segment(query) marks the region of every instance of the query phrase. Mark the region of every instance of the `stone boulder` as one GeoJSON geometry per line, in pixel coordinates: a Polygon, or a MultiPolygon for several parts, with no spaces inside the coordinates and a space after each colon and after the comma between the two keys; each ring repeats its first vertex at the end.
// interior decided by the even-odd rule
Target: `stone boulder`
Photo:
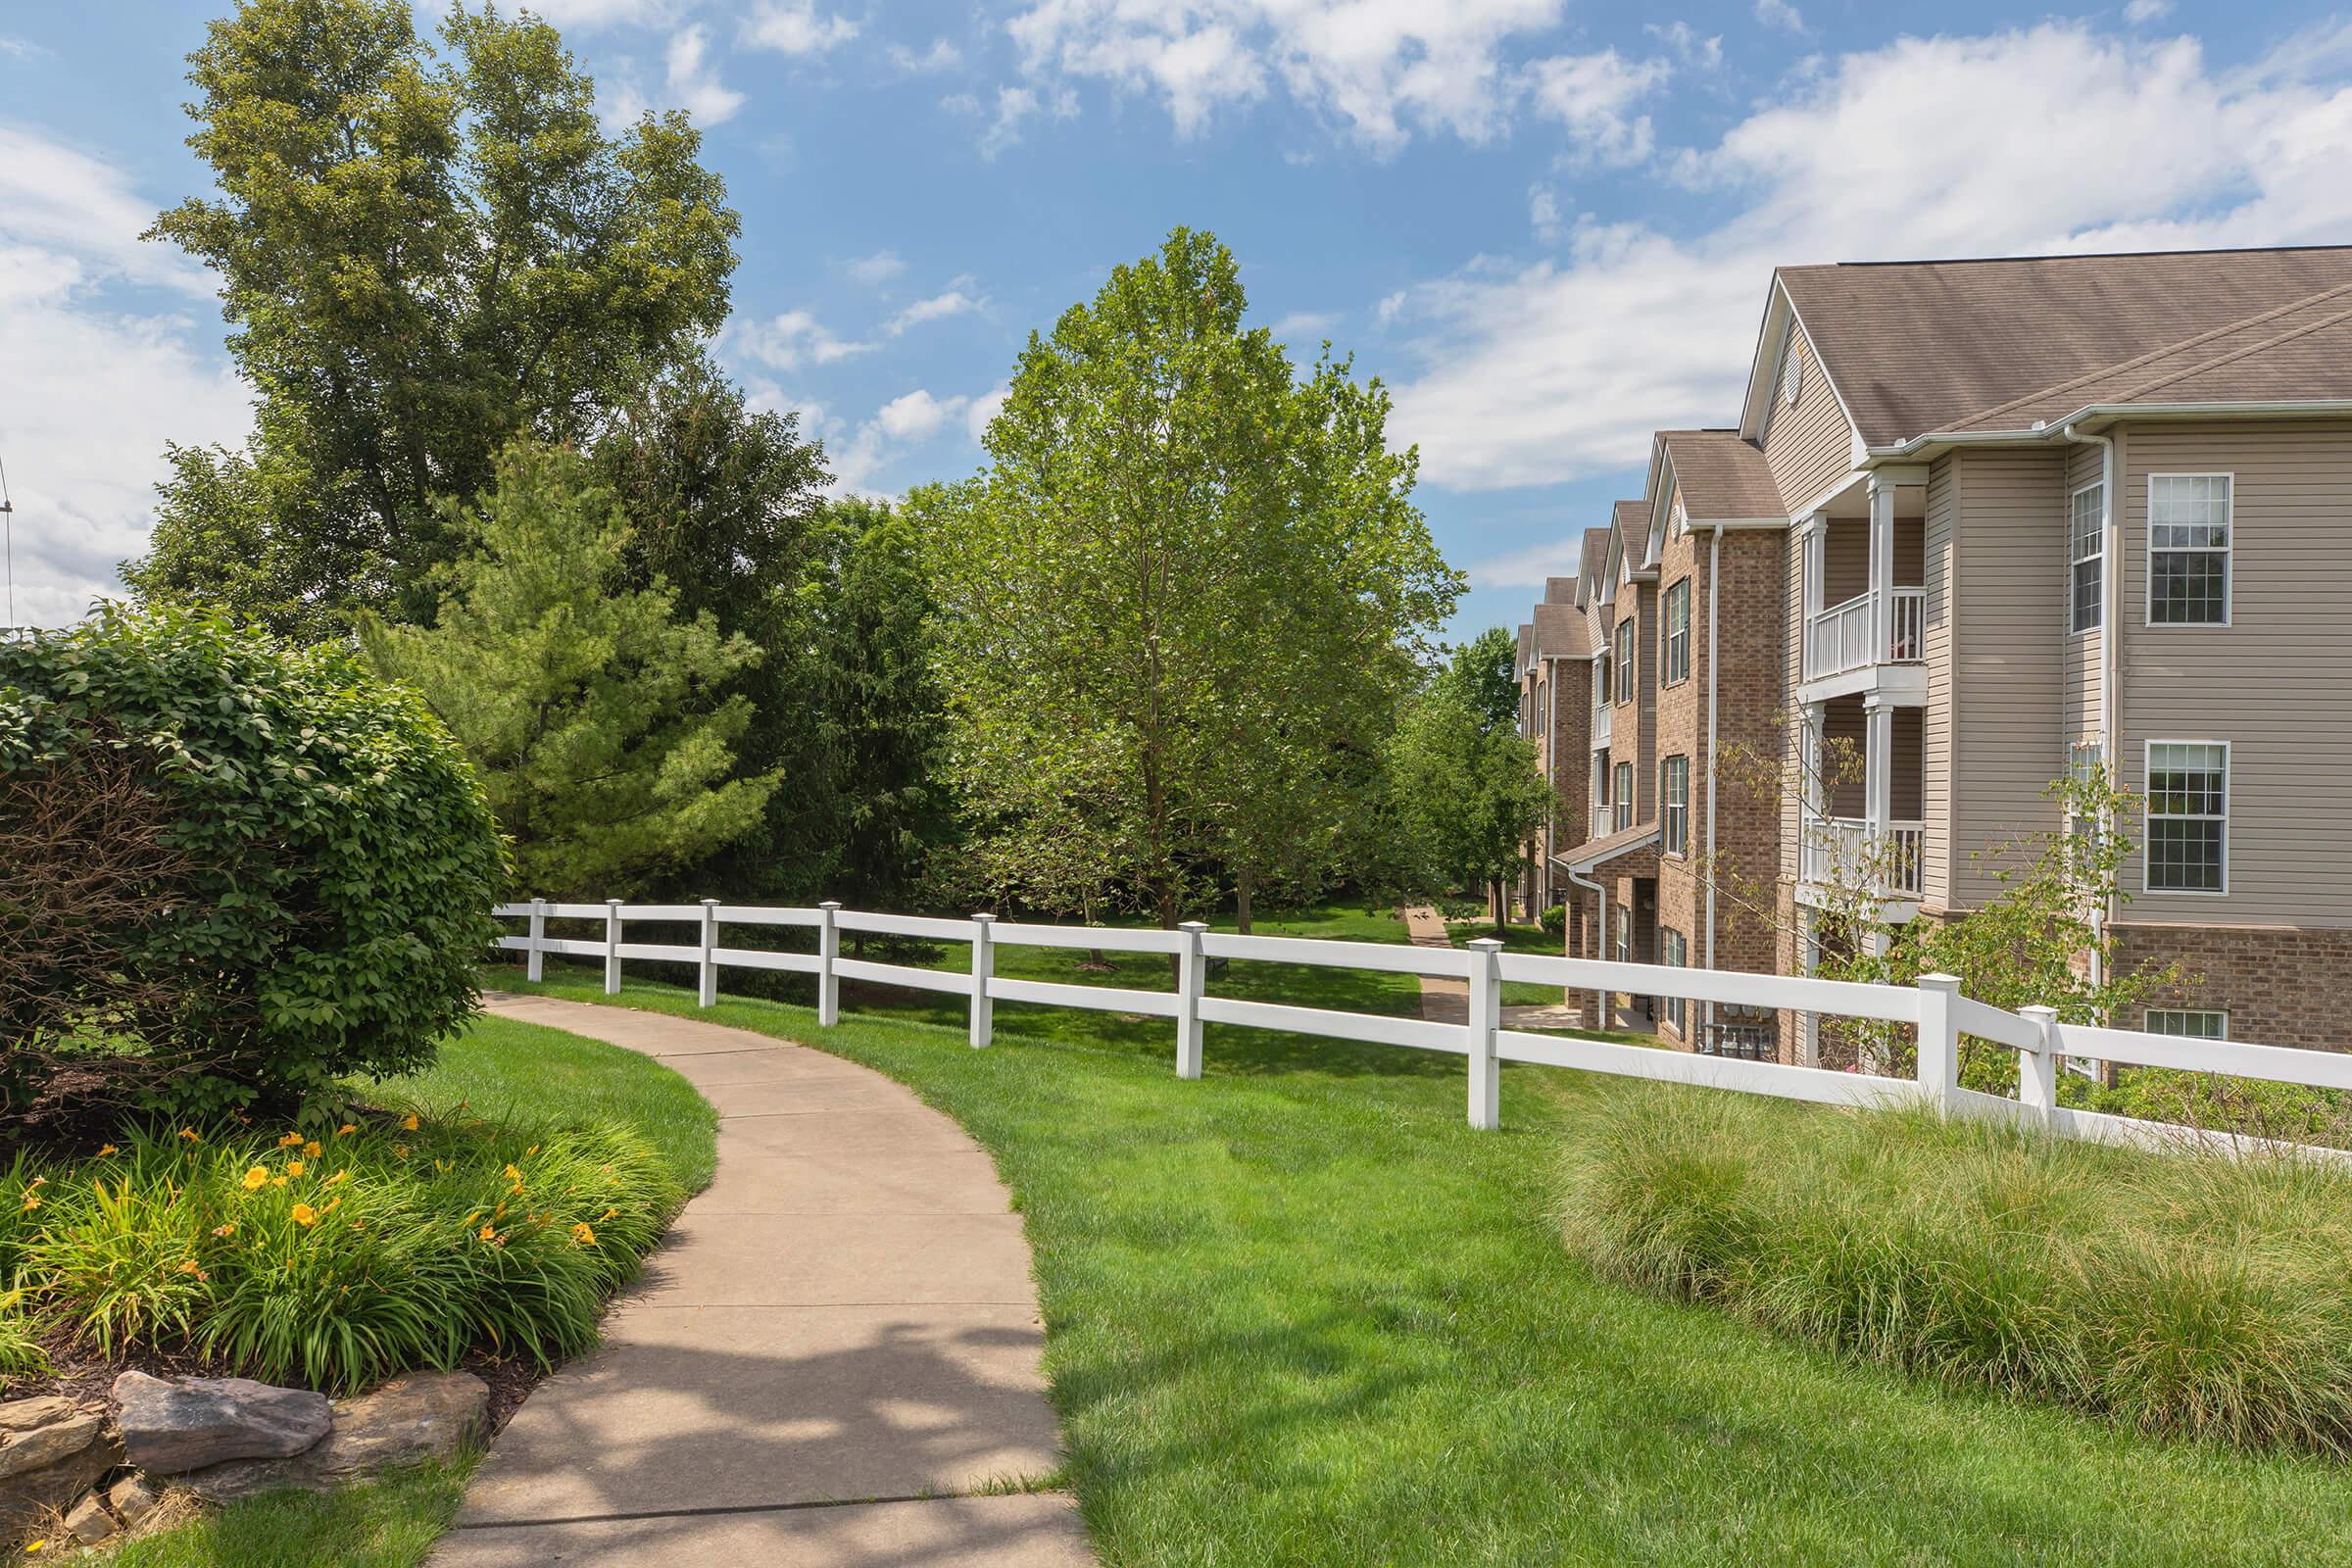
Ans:
{"type": "Polygon", "coordinates": [[[266,1493],[289,1490],[319,1491],[404,1463],[452,1456],[484,1431],[490,1391],[481,1379],[468,1372],[427,1373],[398,1377],[369,1394],[333,1404],[331,1433],[317,1446],[292,1457],[238,1461],[177,1476],[176,1481],[208,1502],[222,1503],[266,1493]]]}
{"type": "Polygon", "coordinates": [[[64,1397],[42,1396],[0,1403],[0,1540],[16,1534],[46,1514],[66,1509],[106,1472],[122,1462],[122,1450],[100,1409],[79,1407],[64,1397]]]}
{"type": "Polygon", "coordinates": [[[289,1457],[304,1452],[325,1438],[331,1425],[331,1406],[325,1396],[235,1378],[159,1378],[129,1370],[118,1376],[112,1390],[122,1446],[130,1464],[152,1474],[172,1475],[240,1459],[289,1457]]]}

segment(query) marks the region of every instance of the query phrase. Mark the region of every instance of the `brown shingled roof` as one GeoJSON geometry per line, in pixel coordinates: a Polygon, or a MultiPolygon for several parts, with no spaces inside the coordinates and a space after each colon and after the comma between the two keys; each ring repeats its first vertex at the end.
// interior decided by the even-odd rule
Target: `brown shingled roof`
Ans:
{"type": "Polygon", "coordinates": [[[1554,604],[1572,604],[1577,580],[1574,576],[1547,576],[1544,585],[1544,602],[1554,604]]]}
{"type": "Polygon", "coordinates": [[[1590,657],[1593,650],[1590,632],[1590,623],[1584,612],[1569,604],[1548,602],[1537,606],[1534,612],[1535,656],[1545,659],[1577,659],[1590,657]]]}
{"type": "MultiPolygon", "coordinates": [[[[2129,379],[2126,368],[2167,351],[2195,350],[2194,341],[2300,305],[2352,284],[2352,246],[2311,248],[1794,267],[1776,273],[1867,444],[1889,447],[1930,431],[1963,427],[1980,415],[2110,370],[2129,379]]],[[[2273,373],[2267,351],[2234,361],[2242,368],[2215,383],[2237,391],[2221,402],[2335,394],[2295,392],[2293,373],[2273,373]]]]}
{"type": "Polygon", "coordinates": [[[1609,530],[1604,527],[1586,528],[1583,537],[1579,575],[1582,580],[1597,588],[1605,566],[1609,530]]]}
{"type": "Polygon", "coordinates": [[[1660,431],[1689,517],[1699,521],[1759,519],[1785,515],[1786,508],[1760,447],[1741,438],[1737,430],[1698,429],[1660,431]]]}
{"type": "Polygon", "coordinates": [[[1613,528],[1623,537],[1625,558],[1638,565],[1645,558],[1651,515],[1651,505],[1645,498],[1615,501],[1612,510],[1613,528]]]}

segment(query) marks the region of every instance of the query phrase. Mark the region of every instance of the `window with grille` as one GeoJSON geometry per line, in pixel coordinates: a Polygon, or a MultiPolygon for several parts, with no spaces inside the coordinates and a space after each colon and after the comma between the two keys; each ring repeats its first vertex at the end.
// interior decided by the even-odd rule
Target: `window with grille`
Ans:
{"type": "Polygon", "coordinates": [[[1613,668],[1611,655],[1604,649],[1596,659],[1594,688],[1594,709],[1606,708],[1611,701],[1613,689],[1613,668]]]}
{"type": "Polygon", "coordinates": [[[2145,887],[2148,892],[2223,893],[2227,889],[2228,744],[2215,742],[2150,742],[2147,751],[2145,887]]]}
{"type": "Polygon", "coordinates": [[[1667,853],[1682,855],[1687,853],[1689,813],[1690,765],[1688,757],[1677,756],[1666,759],[1661,766],[1662,849],[1667,853]]]}
{"type": "Polygon", "coordinates": [[[2103,484],[2092,484],[2075,492],[2071,504],[2070,553],[2071,564],[2071,631],[2079,633],[2099,627],[2102,621],[2104,569],[2103,484]]]}
{"type": "Polygon", "coordinates": [[[2150,1033],[2212,1040],[2226,1040],[2228,1036],[2228,1011],[2223,1009],[2148,1008],[2145,1014],[2144,1029],[2150,1033]]]}
{"type": "Polygon", "coordinates": [[[1616,936],[1614,956],[1617,962],[1626,963],[1633,961],[1632,936],[1633,914],[1630,907],[1621,904],[1616,906],[1616,936]]]}
{"type": "MultiPolygon", "coordinates": [[[[2102,824],[2095,814],[2088,814],[2069,807],[2068,828],[2082,864],[2087,870],[2098,843],[2102,824]]],[[[2076,743],[2070,751],[2069,775],[2077,785],[2089,785],[2101,775],[2103,762],[2103,749],[2100,743],[2076,743]]]]}
{"type": "Polygon", "coordinates": [[[1664,652],[1664,682],[1672,684],[1690,677],[1691,663],[1690,615],[1691,595],[1690,579],[1686,578],[1668,589],[1664,599],[1665,647],[1664,652]]]}
{"type": "MultiPolygon", "coordinates": [[[[1682,932],[1664,927],[1660,932],[1661,963],[1677,968],[1687,966],[1687,940],[1682,932]]],[[[1686,1031],[1687,1001],[1679,996],[1663,999],[1663,1017],[1680,1035],[1686,1031]]]]}
{"type": "Polygon", "coordinates": [[[2150,477],[2148,622],[2152,625],[2229,624],[2230,617],[2233,483],[2230,474],[2213,475],[2154,475],[2150,477]]]}
{"type": "Polygon", "coordinates": [[[1636,648],[1636,621],[1631,616],[1617,624],[1615,635],[1617,644],[1615,660],[1617,681],[1616,700],[1621,705],[1632,701],[1635,695],[1636,648]]]}
{"type": "Polygon", "coordinates": [[[1633,762],[1622,761],[1615,764],[1613,784],[1614,802],[1614,826],[1616,831],[1623,831],[1633,826],[1635,803],[1634,799],[1633,762]]]}

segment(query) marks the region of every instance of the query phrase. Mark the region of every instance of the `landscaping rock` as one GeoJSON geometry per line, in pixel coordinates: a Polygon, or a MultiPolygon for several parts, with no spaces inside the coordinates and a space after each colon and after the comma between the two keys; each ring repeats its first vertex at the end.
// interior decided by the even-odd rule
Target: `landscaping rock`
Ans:
{"type": "Polygon", "coordinates": [[[100,1410],[80,1408],[62,1396],[45,1396],[0,1403],[0,1539],[15,1534],[46,1513],[64,1509],[122,1459],[122,1450],[100,1410]]]}
{"type": "Polygon", "coordinates": [[[117,1481],[107,1494],[109,1504],[124,1525],[134,1527],[155,1510],[161,1500],[157,1493],[141,1475],[131,1475],[117,1481]]]}
{"type": "Polygon", "coordinates": [[[112,1389],[122,1445],[131,1463],[153,1474],[172,1475],[236,1459],[290,1457],[311,1448],[328,1434],[332,1409],[324,1396],[239,1379],[157,1378],[131,1370],[119,1376],[112,1389]]]}
{"type": "Polygon", "coordinates": [[[64,1516],[64,1529],[83,1544],[91,1544],[107,1540],[117,1532],[118,1524],[94,1493],[85,1496],[64,1516]]]}
{"type": "Polygon", "coordinates": [[[481,1432],[486,1418],[490,1389],[470,1372],[414,1374],[390,1381],[368,1395],[334,1403],[331,1434],[314,1447],[294,1457],[227,1463],[178,1477],[179,1482],[208,1502],[221,1503],[270,1492],[289,1490],[319,1491],[395,1466],[422,1459],[451,1457],[481,1432]]]}

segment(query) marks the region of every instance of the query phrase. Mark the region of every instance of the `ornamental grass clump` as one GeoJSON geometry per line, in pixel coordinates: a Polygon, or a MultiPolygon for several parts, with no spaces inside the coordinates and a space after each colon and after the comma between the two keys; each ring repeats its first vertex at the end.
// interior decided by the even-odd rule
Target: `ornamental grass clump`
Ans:
{"type": "Polygon", "coordinates": [[[2299,1158],[2115,1150],[1908,1111],[1839,1111],[1689,1090],[1629,1091],[1618,1114],[1564,1166],[1562,1216],[1568,1244],[1606,1277],[1724,1308],[1755,1324],[1851,1357],[2007,1396],[2049,1401],[2144,1433],[2352,1456],[2352,1171],[2299,1158]]]}
{"type": "Polygon", "coordinates": [[[604,1299],[649,1252],[683,1195],[646,1140],[622,1128],[550,1129],[517,1120],[429,1121],[414,1113],[347,1124],[332,1132],[244,1130],[216,1140],[189,1128],[128,1132],[101,1154],[52,1172],[20,1159],[0,1193],[13,1218],[0,1228],[0,1262],[13,1266],[26,1321],[108,1357],[143,1350],[191,1355],[220,1369],[344,1394],[412,1368],[449,1368],[475,1350],[550,1365],[591,1345],[604,1299]]]}

